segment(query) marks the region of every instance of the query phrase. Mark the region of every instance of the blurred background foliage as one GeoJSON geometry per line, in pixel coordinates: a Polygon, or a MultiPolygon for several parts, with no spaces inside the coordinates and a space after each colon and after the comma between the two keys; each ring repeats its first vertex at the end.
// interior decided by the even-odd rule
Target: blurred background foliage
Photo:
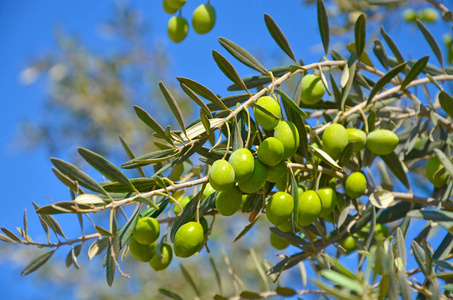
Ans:
{"type": "MultiPolygon", "coordinates": [[[[158,81],[162,80],[177,99],[184,115],[188,120],[194,113],[192,104],[180,91],[168,70],[172,60],[163,46],[157,43],[150,45],[143,40],[150,31],[142,14],[127,5],[114,5],[112,18],[101,26],[104,38],[115,39],[115,48],[102,52],[91,49],[84,45],[83,38],[68,34],[63,27],[55,30],[55,50],[30,60],[29,66],[19,75],[25,85],[33,84],[38,80],[44,80],[47,88],[47,95],[38,114],[38,121],[25,121],[20,124],[16,141],[24,150],[45,146],[52,155],[72,155],[76,153],[76,147],[81,145],[109,158],[119,155],[125,157],[117,136],[122,136],[136,155],[150,152],[155,147],[150,133],[131,109],[133,103],[150,111],[154,109],[167,110],[164,99],[158,88],[158,81]]],[[[51,286],[50,295],[58,295],[71,291],[77,299],[158,299],[158,287],[173,290],[190,299],[196,297],[196,293],[181,270],[180,261],[176,259],[165,272],[155,272],[146,264],[140,263],[126,256],[122,268],[132,279],[118,278],[111,289],[105,284],[104,271],[101,267],[102,257],[95,257],[90,263],[85,255],[81,255],[79,263],[84,270],[77,270],[72,266],[68,269],[62,268],[65,254],[61,253],[39,271],[39,276],[33,276],[37,283],[51,286]]],[[[213,258],[221,276],[221,287],[224,295],[233,295],[235,286],[246,285],[248,290],[265,290],[272,278],[263,279],[259,274],[269,266],[263,261],[264,257],[276,257],[271,265],[278,261],[277,250],[269,249],[269,230],[259,230],[267,225],[264,221],[240,241],[233,244],[233,239],[248,222],[239,218],[227,219],[217,218],[209,245],[214,254],[213,258]],[[228,254],[235,276],[228,269],[222,251],[228,254]],[[250,249],[254,249],[258,262],[257,264],[250,249]]],[[[381,25],[391,28],[400,27],[405,9],[410,8],[421,11],[430,5],[425,1],[387,1],[391,5],[379,6],[369,4],[385,1],[336,0],[327,2],[333,42],[342,45],[343,41],[350,40],[356,20],[360,13],[366,13],[369,24],[368,34],[376,36],[381,25]]],[[[206,255],[199,255],[193,259],[183,262],[184,266],[197,282],[197,287],[202,293],[201,298],[210,298],[219,291],[215,273],[206,255]]],[[[0,243],[0,260],[7,260],[18,264],[20,270],[36,253],[35,249],[0,243]]],[[[170,113],[153,114],[160,124],[178,125],[170,113]]],[[[299,268],[294,268],[282,276],[282,280],[288,279],[290,283],[301,282],[299,268]]],[[[451,38],[445,37],[445,43],[451,63],[451,38]]],[[[301,1],[301,10],[306,5],[316,5],[316,0],[301,1]]]]}

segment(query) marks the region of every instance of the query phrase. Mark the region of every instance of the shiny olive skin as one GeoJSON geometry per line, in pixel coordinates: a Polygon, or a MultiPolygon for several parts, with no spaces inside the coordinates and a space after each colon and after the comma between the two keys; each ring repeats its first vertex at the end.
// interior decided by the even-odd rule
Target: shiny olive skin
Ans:
{"type": "Polygon", "coordinates": [[[156,271],[161,271],[166,269],[170,264],[172,260],[173,254],[172,249],[170,245],[166,243],[163,243],[159,249],[160,255],[156,253],[149,262],[149,265],[156,271]]]}
{"type": "Polygon", "coordinates": [[[367,187],[367,181],[365,176],[360,172],[355,172],[348,176],[346,180],[345,186],[345,190],[347,195],[352,198],[356,198],[360,197],[364,194],[367,187]]]}
{"type": "Polygon", "coordinates": [[[276,166],[280,163],[283,158],[284,153],[284,149],[283,145],[279,140],[274,137],[268,137],[261,143],[258,149],[257,154],[259,160],[266,165],[270,167],[276,166]]]}
{"type": "Polygon", "coordinates": [[[281,109],[279,103],[273,98],[269,96],[264,96],[257,99],[256,105],[261,107],[265,109],[276,117],[274,118],[256,107],[254,111],[255,113],[255,120],[263,129],[270,130],[274,129],[278,125],[281,114],[281,109]]]}
{"type": "Polygon", "coordinates": [[[235,174],[234,169],[231,164],[230,164],[225,160],[218,160],[213,163],[210,170],[208,175],[209,179],[209,182],[213,188],[217,191],[224,191],[229,189],[234,186],[235,178],[235,174]]]}
{"type": "Polygon", "coordinates": [[[242,203],[242,191],[237,187],[235,186],[230,189],[219,193],[216,199],[216,208],[220,215],[225,216],[230,216],[238,211],[242,203]]]}
{"type": "Polygon", "coordinates": [[[322,187],[320,188],[319,188],[317,193],[321,201],[321,205],[322,207],[320,215],[322,217],[324,217],[332,213],[334,209],[336,206],[336,194],[335,190],[330,187],[322,187]]]}
{"type": "Polygon", "coordinates": [[[313,105],[319,102],[322,98],[325,93],[325,89],[324,85],[320,76],[312,74],[307,74],[302,78],[301,87],[301,103],[309,105],[313,105]]]}
{"type": "Polygon", "coordinates": [[[272,231],[270,234],[270,245],[276,249],[278,250],[282,250],[286,249],[289,245],[289,242],[288,242],[275,234],[272,231]]]}
{"type": "Polygon", "coordinates": [[[348,143],[350,143],[354,142],[353,152],[358,152],[365,148],[367,139],[366,133],[363,131],[359,129],[353,128],[350,128],[346,129],[348,137],[348,143]]]}
{"type": "Polygon", "coordinates": [[[294,154],[299,146],[300,141],[299,138],[299,133],[296,126],[292,122],[288,121],[281,120],[275,128],[274,131],[274,137],[278,139],[282,143],[284,148],[284,152],[283,159],[285,160],[291,158],[294,154]]]}
{"type": "Polygon", "coordinates": [[[186,19],[182,17],[178,16],[173,16],[169,21],[167,27],[167,32],[169,37],[173,42],[178,43],[182,42],[185,38],[187,36],[188,30],[188,24],[186,19]]]}
{"type": "Polygon", "coordinates": [[[308,190],[299,194],[298,223],[302,226],[307,226],[314,222],[317,219],[321,212],[322,208],[321,200],[316,192],[312,190],[308,190]]]}
{"type": "Polygon", "coordinates": [[[367,142],[366,147],[373,153],[377,155],[386,155],[392,153],[396,148],[398,146],[399,140],[398,136],[390,130],[382,129],[377,129],[370,133],[367,138],[367,142]]]}
{"type": "Polygon", "coordinates": [[[235,181],[240,182],[247,180],[251,177],[254,167],[254,158],[252,153],[246,148],[242,148],[234,151],[229,158],[228,162],[230,163],[234,170],[235,174],[235,181]]]}
{"type": "Polygon", "coordinates": [[[278,164],[274,166],[268,168],[268,176],[267,180],[270,182],[276,183],[277,182],[283,178],[287,173],[287,164],[283,161],[278,164]]]}
{"type": "Polygon", "coordinates": [[[254,168],[253,172],[251,176],[247,181],[241,182],[238,183],[239,189],[244,193],[255,193],[259,191],[259,190],[263,188],[267,180],[268,174],[268,170],[266,166],[262,163],[259,160],[255,159],[254,168]]]}
{"type": "Polygon", "coordinates": [[[155,218],[149,217],[143,217],[138,220],[134,229],[133,235],[136,241],[144,245],[148,245],[156,241],[160,234],[160,227],[159,223],[155,218]]]}
{"type": "Polygon", "coordinates": [[[443,168],[443,165],[440,160],[437,156],[432,156],[428,161],[425,169],[425,173],[426,177],[436,188],[440,188],[444,186],[447,182],[448,181],[449,173],[445,171],[441,174],[435,177],[434,176],[439,170],[443,168]]]}
{"type": "Polygon", "coordinates": [[[156,241],[148,245],[145,245],[138,243],[132,235],[129,239],[128,243],[130,252],[135,259],[142,262],[149,262],[155,254],[157,247],[156,241]]]}
{"type": "Polygon", "coordinates": [[[201,34],[205,34],[211,31],[215,24],[216,20],[216,15],[215,10],[213,6],[208,4],[202,4],[196,8],[193,14],[192,19],[192,26],[196,33],[201,34]]]}
{"type": "Polygon", "coordinates": [[[195,254],[199,250],[203,243],[204,236],[204,232],[203,228],[201,224],[197,222],[188,222],[180,227],[176,233],[173,244],[174,250],[176,256],[186,258],[191,256],[195,254]]]}
{"type": "Polygon", "coordinates": [[[274,225],[274,226],[278,226],[286,222],[290,217],[293,211],[294,207],[294,201],[293,197],[289,194],[285,192],[277,192],[269,199],[266,208],[266,216],[270,223],[274,225]]]}
{"type": "Polygon", "coordinates": [[[348,135],[346,130],[343,125],[337,123],[333,123],[325,131],[322,138],[323,150],[330,156],[335,160],[339,159],[341,155],[343,150],[348,143],[348,135]]]}

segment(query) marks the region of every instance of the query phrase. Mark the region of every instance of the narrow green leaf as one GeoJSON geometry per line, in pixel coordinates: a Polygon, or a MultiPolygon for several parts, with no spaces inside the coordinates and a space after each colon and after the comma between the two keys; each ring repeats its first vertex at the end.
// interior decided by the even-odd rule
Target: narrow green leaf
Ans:
{"type": "Polygon", "coordinates": [[[439,100],[439,102],[443,110],[451,117],[453,117],[453,97],[444,91],[441,91],[438,96],[439,100]]]}
{"type": "Polygon", "coordinates": [[[285,36],[281,30],[272,18],[267,14],[265,14],[265,22],[268,29],[268,30],[273,38],[283,51],[297,64],[299,64],[298,63],[290,46],[288,41],[285,36]]]}
{"type": "Polygon", "coordinates": [[[348,143],[342,152],[338,163],[340,166],[344,166],[349,163],[350,160],[354,152],[354,143],[348,143]]]}
{"type": "Polygon", "coordinates": [[[129,169],[138,168],[142,166],[145,166],[154,163],[165,161],[169,159],[178,155],[179,153],[178,149],[172,148],[171,149],[161,150],[152,152],[135,158],[129,161],[122,164],[121,168],[125,169],[129,169]]]}
{"type": "Polygon", "coordinates": [[[290,107],[293,111],[302,116],[307,116],[307,114],[297,105],[293,99],[292,99],[285,93],[282,90],[276,89],[275,88],[274,92],[280,95],[282,100],[290,107]]]}
{"type": "Polygon", "coordinates": [[[424,69],[429,59],[429,55],[418,60],[412,67],[401,85],[401,90],[402,90],[416,78],[424,69]]]}
{"type": "Polygon", "coordinates": [[[94,152],[84,148],[79,147],[78,150],[79,153],[86,161],[103,175],[112,181],[115,181],[130,187],[131,189],[135,190],[135,188],[125,174],[117,168],[117,167],[102,156],[94,152]]]}
{"type": "Polygon", "coordinates": [[[216,265],[214,258],[211,255],[209,258],[210,264],[214,272],[216,279],[220,294],[221,292],[222,294],[222,281],[216,265]]]}
{"type": "Polygon", "coordinates": [[[308,248],[306,249],[312,250],[311,245],[308,241],[305,240],[291,232],[283,232],[278,229],[279,228],[272,227],[268,229],[276,235],[284,240],[297,247],[308,248]]]}
{"type": "Polygon", "coordinates": [[[22,242],[20,241],[22,240],[13,233],[9,230],[3,227],[1,227],[1,229],[8,237],[14,241],[18,242],[22,242]]]}
{"type": "Polygon", "coordinates": [[[193,91],[197,94],[210,101],[214,103],[222,109],[225,110],[229,110],[229,108],[225,106],[223,102],[209,89],[203,85],[193,80],[186,78],[181,77],[177,77],[177,80],[181,83],[183,83],[193,91]]]}
{"type": "Polygon", "coordinates": [[[439,45],[434,37],[424,24],[418,19],[417,20],[417,25],[420,30],[421,30],[423,35],[430,46],[433,52],[436,56],[442,68],[443,68],[443,58],[440,46],[439,45]]]}
{"type": "Polygon", "coordinates": [[[438,222],[441,221],[452,222],[453,220],[453,212],[445,211],[439,211],[421,210],[415,209],[417,210],[412,210],[406,214],[410,217],[421,219],[438,222]]]}
{"type": "Polygon", "coordinates": [[[69,163],[59,159],[55,158],[50,158],[53,165],[62,173],[78,183],[78,184],[91,190],[99,193],[104,195],[108,197],[108,193],[102,188],[102,186],[84,172],[80,170],[75,166],[69,163]]]}
{"type": "Polygon", "coordinates": [[[349,77],[345,87],[342,89],[341,108],[344,112],[346,101],[348,98],[352,85],[354,81],[356,70],[356,62],[354,53],[351,57],[350,62],[348,62],[348,71],[349,77]]]}
{"type": "Polygon", "coordinates": [[[297,293],[294,289],[286,287],[284,287],[280,286],[275,289],[276,293],[280,296],[287,297],[291,297],[297,294],[297,293]]]}
{"type": "Polygon", "coordinates": [[[109,239],[106,237],[104,237],[93,242],[90,246],[88,250],[88,256],[90,261],[94,256],[98,255],[104,251],[108,245],[109,243],[109,239]]]}
{"type": "Polygon", "coordinates": [[[215,61],[217,65],[224,74],[234,83],[241,87],[241,89],[246,90],[247,90],[247,88],[245,84],[235,68],[234,67],[226,58],[216,51],[212,49],[212,54],[215,61]]]}
{"type": "Polygon", "coordinates": [[[246,227],[237,235],[233,241],[234,242],[236,242],[238,240],[248,232],[255,224],[260,217],[259,215],[258,217],[253,220],[253,221],[246,225],[246,227]]]}
{"type": "Polygon", "coordinates": [[[439,149],[434,149],[434,151],[436,155],[439,159],[446,170],[450,175],[452,178],[453,176],[453,164],[450,160],[445,153],[444,153],[439,149]]]}
{"type": "Polygon", "coordinates": [[[412,243],[411,247],[414,255],[414,257],[423,274],[426,276],[427,274],[425,258],[425,252],[418,243],[414,240],[412,243]]]}
{"type": "Polygon", "coordinates": [[[342,170],[342,167],[337,164],[334,159],[330,157],[327,153],[322,150],[318,148],[312,147],[310,147],[310,150],[317,156],[326,163],[332,167],[337,170],[342,170]]]}
{"type": "Polygon", "coordinates": [[[386,165],[393,174],[410,190],[410,186],[408,178],[404,168],[403,167],[403,162],[400,161],[397,155],[393,152],[391,154],[385,155],[380,156],[385,163],[386,165]]]}
{"type": "Polygon", "coordinates": [[[201,295],[200,291],[197,286],[194,279],[193,279],[191,275],[185,267],[181,264],[180,263],[180,267],[184,277],[189,284],[192,288],[198,297],[201,297],[201,295]]]}
{"type": "Polygon", "coordinates": [[[332,282],[333,282],[341,286],[357,293],[360,295],[364,292],[364,290],[360,282],[356,280],[351,279],[337,272],[330,270],[321,270],[320,275],[332,282]]]}
{"type": "Polygon", "coordinates": [[[412,299],[411,295],[411,291],[407,282],[407,277],[405,272],[398,272],[398,281],[400,289],[400,294],[403,300],[410,300],[412,299]]]}
{"type": "Polygon", "coordinates": [[[173,145],[173,141],[169,139],[166,135],[164,130],[159,123],[152,118],[144,109],[138,106],[134,105],[134,109],[138,117],[159,136],[163,139],[165,140],[172,145],[173,145]]]}
{"type": "Polygon", "coordinates": [[[364,50],[366,42],[366,18],[365,14],[362,13],[358,18],[355,24],[355,31],[354,29],[355,36],[355,40],[357,55],[360,58],[364,50]]]}
{"type": "Polygon", "coordinates": [[[211,118],[212,118],[212,114],[210,110],[206,104],[195,94],[195,92],[190,89],[186,84],[182,83],[180,83],[180,85],[184,92],[198,105],[199,105],[203,112],[211,118]]]}
{"type": "Polygon", "coordinates": [[[389,46],[391,50],[395,56],[398,62],[398,64],[400,64],[404,62],[404,59],[401,53],[393,40],[385,31],[383,26],[381,26],[381,33],[384,38],[386,42],[389,46]]]}
{"type": "Polygon", "coordinates": [[[35,271],[45,264],[50,258],[56,250],[52,250],[47,252],[46,252],[39,255],[30,262],[24,269],[21,273],[21,277],[31,273],[35,271]]]}
{"type": "MultiPolygon", "coordinates": [[[[156,185],[156,181],[152,179],[147,177],[140,177],[138,178],[134,178],[130,179],[131,183],[134,185],[135,189],[139,191],[140,192],[148,192],[154,189],[156,185]]],[[[107,183],[102,183],[102,187],[108,192],[117,193],[126,193],[133,192],[136,190],[131,189],[130,186],[127,186],[117,182],[113,183],[109,182],[107,183]]]]}
{"type": "Polygon", "coordinates": [[[327,11],[325,4],[323,0],[317,0],[317,4],[318,26],[319,28],[322,41],[326,56],[327,56],[328,52],[330,37],[330,32],[328,16],[327,11]]]}
{"type": "Polygon", "coordinates": [[[281,271],[289,269],[296,265],[301,261],[307,257],[309,255],[302,252],[299,252],[285,258],[268,270],[266,271],[266,275],[269,275],[281,272],[281,271]]]}
{"type": "Polygon", "coordinates": [[[387,71],[389,68],[389,63],[387,58],[387,54],[384,46],[380,40],[375,40],[374,43],[373,51],[375,55],[378,59],[379,61],[384,67],[387,71]]]}
{"type": "Polygon", "coordinates": [[[113,237],[113,234],[107,230],[97,225],[95,225],[95,228],[97,232],[103,236],[109,237],[113,237]]]}
{"type": "MultiPolygon", "coordinates": [[[[119,136],[120,141],[129,158],[130,159],[134,159],[135,157],[134,153],[132,152],[127,144],[121,136],[119,136]]],[[[138,171],[142,177],[146,177],[145,173],[144,172],[141,168],[137,168],[138,171]]]]}
{"type": "Polygon", "coordinates": [[[181,111],[177,102],[173,96],[161,80],[159,84],[160,89],[166,100],[170,108],[178,122],[183,132],[185,133],[185,125],[183,116],[181,111]]]}
{"type": "MultiPolygon", "coordinates": [[[[190,221],[195,214],[197,209],[198,202],[201,196],[200,192],[190,200],[184,208],[182,213],[180,217],[176,218],[176,219],[173,224],[170,231],[170,236],[172,243],[173,241],[177,231],[181,226],[190,221]]],[[[200,212],[200,217],[202,216],[200,212]]]]}
{"type": "Polygon", "coordinates": [[[163,295],[171,299],[178,300],[183,300],[183,298],[177,294],[167,289],[161,288],[160,287],[158,291],[163,295]]]}
{"type": "Polygon", "coordinates": [[[401,258],[403,262],[403,266],[406,267],[407,261],[407,256],[405,244],[405,239],[400,228],[398,226],[396,234],[396,240],[398,252],[398,257],[400,257],[401,258]]]}
{"type": "Polygon", "coordinates": [[[240,299],[251,299],[249,300],[263,299],[263,297],[259,294],[254,292],[246,291],[245,291],[240,294],[240,299]]]}
{"type": "Polygon", "coordinates": [[[374,96],[382,90],[387,83],[388,83],[396,76],[406,68],[407,64],[407,62],[405,62],[393,68],[382,77],[381,77],[371,91],[367,100],[367,106],[370,104],[374,96]]]}
{"type": "Polygon", "coordinates": [[[439,246],[436,250],[433,256],[433,259],[438,260],[444,260],[450,253],[453,248],[453,235],[449,233],[447,233],[445,237],[439,246]]]}
{"type": "MultiPolygon", "coordinates": [[[[268,75],[257,75],[259,76],[254,76],[244,77],[243,80],[249,90],[250,89],[260,87],[271,82],[272,78],[268,75]]],[[[291,71],[292,66],[281,66],[283,67],[278,67],[270,69],[269,71],[273,73],[275,79],[291,71]]],[[[226,89],[229,91],[237,91],[242,89],[237,85],[235,84],[232,84],[226,89]]]]}
{"type": "Polygon", "coordinates": [[[264,75],[268,75],[268,72],[264,66],[254,57],[250,53],[240,46],[229,40],[223,37],[219,37],[218,39],[221,45],[234,57],[247,66],[263,74],[264,75]]]}
{"type": "Polygon", "coordinates": [[[294,206],[293,211],[291,217],[291,222],[292,232],[298,232],[297,228],[299,223],[298,221],[299,217],[299,191],[297,182],[293,172],[291,172],[291,195],[293,198],[294,202],[294,206]]]}
{"type": "Polygon", "coordinates": [[[52,170],[56,177],[64,184],[72,190],[81,193],[81,191],[80,186],[78,189],[77,183],[54,167],[52,167],[52,170]]]}
{"type": "Polygon", "coordinates": [[[6,236],[2,234],[0,234],[0,240],[4,242],[9,242],[7,243],[13,242],[14,244],[14,241],[6,236]]]}
{"type": "Polygon", "coordinates": [[[314,281],[312,280],[315,285],[319,288],[325,293],[335,297],[335,299],[350,300],[360,300],[364,298],[358,296],[352,295],[352,294],[338,288],[334,287],[332,287],[320,281],[314,281]]]}

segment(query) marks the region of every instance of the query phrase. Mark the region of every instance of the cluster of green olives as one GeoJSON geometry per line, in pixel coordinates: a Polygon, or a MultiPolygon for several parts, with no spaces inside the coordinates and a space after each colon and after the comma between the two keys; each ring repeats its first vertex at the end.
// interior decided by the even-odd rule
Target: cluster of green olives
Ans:
{"type": "Polygon", "coordinates": [[[325,131],[322,138],[322,142],[323,150],[333,158],[336,160],[340,158],[344,149],[348,143],[354,143],[353,150],[354,152],[358,152],[365,148],[365,146],[373,153],[377,155],[387,155],[393,152],[396,148],[399,142],[398,136],[392,131],[385,129],[377,129],[368,134],[368,137],[365,132],[359,129],[351,128],[346,129],[342,124],[334,123],[329,126],[325,131]]]}
{"type": "MultiPolygon", "coordinates": [[[[213,6],[209,4],[202,4],[194,10],[192,17],[192,26],[196,33],[201,34],[205,34],[211,31],[215,24],[216,19],[216,15],[215,10],[213,6]]],[[[178,43],[184,40],[188,33],[189,27],[187,20],[181,16],[174,16],[170,18],[167,27],[167,31],[168,35],[173,42],[178,43]]],[[[162,5],[165,11],[169,14],[174,14],[184,6],[187,0],[163,0],[162,5]]]]}
{"type": "Polygon", "coordinates": [[[403,11],[403,16],[405,21],[408,22],[414,22],[418,19],[419,19],[428,23],[436,22],[439,18],[439,14],[436,9],[432,8],[428,8],[417,10],[417,11],[411,8],[410,8],[403,11]]]}
{"type": "MultiPolygon", "coordinates": [[[[345,254],[349,254],[356,250],[357,248],[357,244],[356,239],[360,241],[361,242],[363,242],[368,238],[370,229],[370,224],[368,224],[364,227],[357,233],[352,236],[350,235],[343,239],[340,243],[340,244],[345,251],[345,254]]],[[[374,238],[387,238],[389,235],[389,230],[385,225],[378,223],[377,223],[375,227],[374,234],[374,238]]]]}
{"type": "Polygon", "coordinates": [[[149,217],[142,217],[137,222],[132,235],[131,236],[128,243],[130,252],[135,259],[142,262],[148,262],[149,264],[154,270],[159,271],[166,269],[171,262],[173,254],[171,245],[162,242],[157,252],[157,240],[160,234],[160,227],[159,223],[155,218],[149,217]]]}

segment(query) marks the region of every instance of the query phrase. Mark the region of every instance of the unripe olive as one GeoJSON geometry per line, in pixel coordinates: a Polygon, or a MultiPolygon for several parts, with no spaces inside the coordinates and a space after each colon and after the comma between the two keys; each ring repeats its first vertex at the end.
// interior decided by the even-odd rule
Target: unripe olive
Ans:
{"type": "Polygon", "coordinates": [[[325,92],[325,88],[320,76],[312,74],[307,74],[302,78],[301,87],[301,102],[305,104],[312,105],[318,103],[322,98],[325,92]]]}
{"type": "Polygon", "coordinates": [[[197,33],[200,34],[204,34],[209,32],[214,27],[216,19],[216,15],[215,10],[213,6],[208,4],[202,4],[196,8],[193,14],[192,19],[192,26],[197,33]]]}
{"type": "Polygon", "coordinates": [[[180,16],[173,16],[169,21],[168,23],[167,30],[168,35],[171,40],[176,43],[179,43],[184,40],[187,35],[188,31],[188,24],[186,19],[180,16]]]}
{"type": "Polygon", "coordinates": [[[348,135],[346,130],[342,124],[334,123],[329,126],[325,131],[322,138],[323,144],[323,150],[328,154],[335,160],[339,159],[343,150],[348,143],[348,135]]]}
{"type": "Polygon", "coordinates": [[[436,9],[432,8],[426,8],[420,12],[419,17],[420,19],[428,23],[434,22],[438,20],[439,18],[439,14],[436,9]]]}
{"type": "Polygon", "coordinates": [[[366,133],[363,131],[359,129],[353,128],[350,128],[346,129],[348,137],[348,143],[350,143],[354,142],[353,152],[358,152],[365,148],[367,139],[366,133]]]}
{"type": "Polygon", "coordinates": [[[257,152],[258,159],[263,163],[271,167],[275,166],[280,163],[283,158],[284,153],[284,149],[283,145],[279,140],[274,137],[269,137],[264,140],[260,145],[257,152]]]}
{"type": "Polygon", "coordinates": [[[447,183],[449,174],[447,174],[449,173],[444,171],[442,175],[435,177],[434,176],[439,170],[443,168],[443,165],[440,160],[437,156],[433,156],[428,160],[425,171],[426,178],[432,183],[435,187],[440,188],[444,186],[447,183]]]}
{"type": "Polygon", "coordinates": [[[166,243],[163,243],[159,249],[160,255],[155,254],[149,262],[149,265],[156,271],[160,271],[166,269],[170,264],[172,260],[173,254],[172,249],[170,245],[166,243]]]}
{"type": "Polygon", "coordinates": [[[268,171],[266,166],[259,161],[260,160],[255,159],[253,172],[251,176],[247,181],[241,182],[238,183],[239,188],[242,192],[247,193],[254,193],[258,192],[261,188],[263,188],[267,180],[268,175],[268,171]]]}
{"type": "Polygon", "coordinates": [[[288,177],[288,172],[286,172],[284,176],[283,176],[276,182],[275,187],[280,191],[285,191],[286,189],[289,178],[288,177]]]}
{"type": "Polygon", "coordinates": [[[290,232],[292,230],[291,219],[288,219],[287,221],[282,224],[281,224],[278,226],[277,227],[280,231],[285,232],[290,232]]]}
{"type": "Polygon", "coordinates": [[[317,219],[321,212],[322,208],[321,200],[316,192],[312,190],[308,190],[299,195],[299,202],[298,213],[299,211],[298,221],[299,225],[303,226],[307,226],[314,222],[317,219]]]}
{"type": "Polygon", "coordinates": [[[296,151],[299,146],[299,133],[296,127],[292,122],[288,121],[281,120],[275,128],[274,131],[274,137],[278,139],[282,143],[284,148],[284,152],[283,159],[289,159],[296,151]]]}
{"type": "Polygon", "coordinates": [[[330,187],[321,187],[323,188],[319,188],[317,193],[321,201],[321,205],[322,207],[320,215],[322,217],[324,217],[332,213],[334,209],[336,206],[336,194],[335,190],[330,187]]]}
{"type": "Polygon", "coordinates": [[[225,191],[234,186],[235,176],[234,168],[227,161],[222,159],[223,160],[218,160],[214,162],[210,169],[208,177],[209,177],[209,181],[211,185],[215,190],[220,191],[225,191]]]}
{"type": "Polygon", "coordinates": [[[180,227],[176,233],[174,240],[174,247],[175,255],[179,257],[189,257],[196,253],[200,248],[203,244],[204,234],[203,228],[201,224],[197,222],[188,222],[180,227]]]}
{"type": "Polygon", "coordinates": [[[403,14],[404,20],[407,22],[412,22],[416,21],[417,17],[417,15],[414,9],[410,8],[405,10],[404,9],[403,14]]]}
{"type": "Polygon", "coordinates": [[[289,219],[294,208],[294,201],[293,197],[289,194],[285,192],[277,192],[269,199],[266,208],[266,216],[270,223],[276,226],[278,226],[284,223],[289,219]]]}
{"type": "Polygon", "coordinates": [[[367,185],[367,181],[365,176],[360,172],[355,172],[348,176],[346,180],[345,186],[345,190],[347,195],[352,198],[357,198],[362,196],[365,192],[367,185]]]}
{"type": "Polygon", "coordinates": [[[349,236],[340,242],[340,243],[342,247],[346,250],[346,254],[348,254],[352,252],[357,249],[357,245],[353,237],[351,236],[349,236]]]}
{"type": "Polygon", "coordinates": [[[273,98],[269,96],[264,96],[259,98],[256,102],[256,106],[257,105],[265,109],[274,115],[277,119],[274,118],[257,108],[255,108],[255,119],[258,124],[263,128],[267,130],[271,130],[275,128],[279,122],[281,114],[281,109],[279,103],[273,98]]]}
{"type": "Polygon", "coordinates": [[[254,158],[252,153],[246,148],[242,148],[234,151],[231,155],[228,161],[234,169],[235,177],[235,181],[240,182],[244,181],[249,179],[253,172],[254,166],[254,158]]]}
{"type": "Polygon", "coordinates": [[[203,191],[202,195],[201,200],[203,200],[210,196],[211,194],[215,192],[215,190],[211,185],[208,181],[208,183],[206,185],[204,190],[203,191]]]}
{"type": "Polygon", "coordinates": [[[282,250],[286,249],[289,245],[289,242],[281,238],[272,232],[270,234],[270,245],[273,247],[278,250],[282,250]]]}
{"type": "Polygon", "coordinates": [[[149,262],[155,254],[157,247],[156,241],[148,245],[145,245],[141,244],[135,240],[134,236],[132,235],[129,239],[129,250],[133,257],[137,260],[143,262],[149,262]]]}
{"type": "MultiPolygon", "coordinates": [[[[178,201],[179,203],[182,207],[183,208],[188,204],[193,197],[194,196],[187,196],[178,201]]],[[[176,216],[178,216],[179,215],[181,211],[181,207],[177,204],[176,203],[173,207],[173,211],[176,216]]]]}
{"type": "Polygon", "coordinates": [[[235,186],[227,190],[219,193],[216,199],[216,208],[220,215],[226,216],[230,216],[237,212],[240,207],[242,203],[242,193],[238,187],[235,186]]]}
{"type": "Polygon", "coordinates": [[[268,176],[267,181],[272,182],[277,182],[283,178],[283,176],[286,176],[287,172],[287,166],[285,162],[283,161],[278,164],[274,166],[268,168],[268,176]]]}
{"type": "Polygon", "coordinates": [[[178,10],[178,8],[174,8],[169,5],[167,1],[168,0],[164,0],[162,1],[162,5],[163,7],[165,12],[169,14],[175,14],[178,10]]]}
{"type": "Polygon", "coordinates": [[[139,243],[144,245],[148,245],[156,241],[160,234],[160,227],[159,223],[155,218],[149,217],[143,217],[137,221],[133,234],[135,240],[139,243]]]}
{"type": "Polygon", "coordinates": [[[393,132],[389,130],[383,129],[379,129],[369,133],[366,146],[372,152],[377,155],[386,155],[392,153],[396,148],[399,142],[398,136],[393,132]]]}
{"type": "Polygon", "coordinates": [[[169,6],[173,8],[178,9],[184,6],[186,2],[186,0],[166,0],[169,6]]]}

